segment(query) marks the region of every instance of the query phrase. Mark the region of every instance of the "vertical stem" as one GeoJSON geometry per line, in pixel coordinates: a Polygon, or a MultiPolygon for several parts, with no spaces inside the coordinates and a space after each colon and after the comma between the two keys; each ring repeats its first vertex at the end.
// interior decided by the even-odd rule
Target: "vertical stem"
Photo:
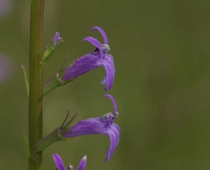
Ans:
{"type": "MultiPolygon", "coordinates": [[[[31,0],[31,7],[30,30],[30,40],[29,63],[29,146],[31,151],[35,145],[36,142],[42,138],[42,67],[40,63],[42,58],[42,39],[43,25],[44,5],[44,1],[46,0],[31,0]]],[[[29,169],[32,170],[41,170],[42,160],[42,154],[40,151],[34,158],[34,160],[29,160],[29,169]]]]}

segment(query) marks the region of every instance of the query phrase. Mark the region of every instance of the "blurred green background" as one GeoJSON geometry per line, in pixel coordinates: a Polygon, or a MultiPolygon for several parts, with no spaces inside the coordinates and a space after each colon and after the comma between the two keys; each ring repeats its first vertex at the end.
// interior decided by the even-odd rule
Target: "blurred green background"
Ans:
{"type": "MultiPolygon", "coordinates": [[[[110,52],[114,57],[116,72],[115,82],[113,88],[107,92],[113,95],[117,102],[120,115],[115,121],[121,128],[120,144],[109,162],[104,164],[105,153],[109,147],[109,137],[101,135],[92,135],[79,137],[77,141],[58,142],[47,148],[44,153],[44,170],[51,170],[56,169],[51,155],[56,152],[61,155],[66,166],[70,163],[77,167],[82,157],[87,153],[87,170],[117,170],[137,169],[142,170],[205,170],[210,169],[210,55],[210,0],[132,0],[128,1],[112,0],[46,0],[43,45],[44,49],[56,31],[60,32],[65,41],[48,62],[44,69],[44,76],[45,80],[54,74],[60,67],[64,60],[67,51],[69,56],[68,63],[85,54],[90,52],[95,48],[89,43],[85,43],[80,40],[87,36],[92,36],[102,41],[101,35],[97,32],[88,32],[95,25],[102,27],[107,33],[109,40],[110,52]]],[[[8,76],[0,84],[0,169],[26,170],[28,166],[19,125],[23,125],[27,132],[28,126],[27,121],[28,99],[20,63],[24,64],[28,71],[30,0],[0,0],[0,10],[7,10],[0,17],[0,57],[7,57],[6,65],[8,76]]],[[[56,89],[44,98],[44,136],[61,124],[68,110],[72,113],[80,112],[74,123],[82,119],[101,116],[113,109],[110,101],[104,97],[104,85],[99,84],[105,73],[104,68],[101,67],[81,76],[70,84],[56,89]]]]}

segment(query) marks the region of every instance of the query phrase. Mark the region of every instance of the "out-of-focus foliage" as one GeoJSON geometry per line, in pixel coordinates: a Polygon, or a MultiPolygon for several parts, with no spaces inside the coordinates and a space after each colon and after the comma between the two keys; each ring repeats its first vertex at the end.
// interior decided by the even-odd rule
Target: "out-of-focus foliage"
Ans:
{"type": "MultiPolygon", "coordinates": [[[[58,71],[65,59],[66,52],[68,52],[68,64],[79,57],[94,50],[93,46],[80,40],[91,35],[102,41],[101,35],[97,32],[89,32],[89,29],[96,25],[102,27],[106,32],[109,38],[109,45],[111,49],[109,53],[113,55],[116,67],[116,76],[113,88],[109,92],[116,98],[120,114],[115,122],[122,128],[120,143],[109,163],[103,163],[109,143],[108,138],[104,136],[96,135],[79,137],[78,141],[57,142],[44,151],[44,170],[56,169],[51,155],[56,152],[61,155],[66,165],[71,162],[77,165],[82,157],[87,153],[87,170],[95,169],[106,170],[126,170],[130,169],[149,170],[206,170],[210,168],[209,156],[210,152],[210,51],[210,0],[133,0],[129,1],[115,0],[110,1],[100,0],[46,0],[43,45],[44,49],[56,31],[60,32],[65,41],[45,65],[44,72],[44,80],[58,71]]],[[[27,170],[27,163],[22,136],[18,126],[22,125],[27,129],[28,107],[27,94],[20,64],[24,64],[28,71],[30,0],[0,0],[0,8],[3,9],[1,3],[5,1],[10,2],[8,9],[0,18],[0,53],[9,59],[10,75],[0,85],[0,169],[27,170]]],[[[104,97],[104,86],[99,84],[105,72],[102,67],[80,77],[68,85],[56,89],[44,98],[44,136],[62,124],[68,109],[74,114],[77,110],[79,114],[75,121],[92,117],[98,117],[112,110],[112,105],[104,97]]]]}

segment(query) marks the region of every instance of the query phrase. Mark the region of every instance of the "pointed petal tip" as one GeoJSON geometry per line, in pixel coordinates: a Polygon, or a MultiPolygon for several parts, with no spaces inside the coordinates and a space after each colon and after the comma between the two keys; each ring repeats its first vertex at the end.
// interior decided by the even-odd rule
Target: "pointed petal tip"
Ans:
{"type": "Polygon", "coordinates": [[[118,114],[116,101],[113,96],[109,94],[105,94],[105,97],[107,97],[112,101],[114,108],[113,112],[117,117],[118,114]]]}
{"type": "Polygon", "coordinates": [[[87,156],[86,155],[82,158],[85,160],[87,160],[87,156]]]}
{"type": "Polygon", "coordinates": [[[104,44],[108,44],[108,40],[107,36],[105,32],[102,28],[98,26],[94,26],[93,29],[92,27],[90,31],[98,30],[101,34],[104,40],[104,44]]]}
{"type": "Polygon", "coordinates": [[[59,169],[57,170],[65,170],[65,168],[62,160],[60,156],[56,153],[53,154],[53,159],[55,163],[57,168],[59,169]]]}
{"type": "Polygon", "coordinates": [[[86,164],[87,156],[85,155],[80,162],[79,167],[78,165],[78,170],[84,170],[86,166],[86,164]]]}

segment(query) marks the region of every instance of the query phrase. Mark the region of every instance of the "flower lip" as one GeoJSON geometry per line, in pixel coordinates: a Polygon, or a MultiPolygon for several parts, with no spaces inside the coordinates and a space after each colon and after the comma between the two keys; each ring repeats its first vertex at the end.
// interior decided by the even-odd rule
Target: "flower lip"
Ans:
{"type": "Polygon", "coordinates": [[[108,39],[106,34],[104,30],[101,28],[97,26],[95,26],[89,31],[97,30],[101,33],[104,40],[104,44],[108,44],[108,39]]]}

